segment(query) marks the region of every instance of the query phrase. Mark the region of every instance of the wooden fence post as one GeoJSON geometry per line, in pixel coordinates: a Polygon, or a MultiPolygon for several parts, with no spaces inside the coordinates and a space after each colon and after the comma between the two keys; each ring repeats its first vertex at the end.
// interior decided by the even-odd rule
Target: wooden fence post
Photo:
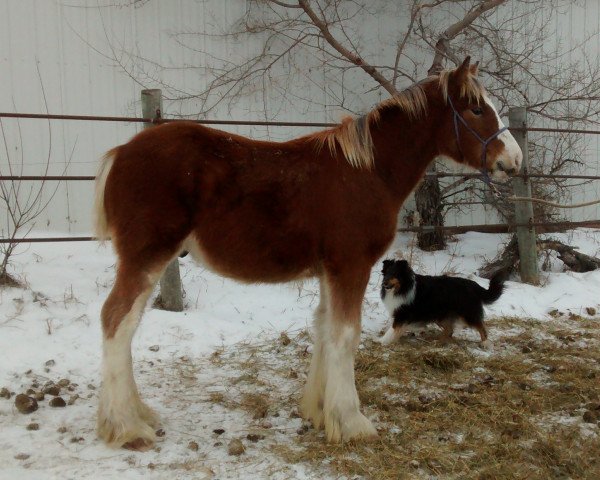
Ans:
{"type": "MultiPolygon", "coordinates": [[[[164,310],[179,312],[183,310],[183,299],[178,258],[175,258],[167,267],[160,281],[160,286],[159,303],[164,310]]],[[[162,93],[160,89],[148,89],[141,92],[142,112],[143,118],[150,118],[154,119],[161,118],[162,114],[162,93]]],[[[143,128],[148,128],[153,127],[153,123],[145,123],[143,128]]]]}
{"type": "MultiPolygon", "coordinates": [[[[520,263],[520,274],[522,282],[536,285],[539,284],[539,272],[535,228],[531,226],[518,226],[516,230],[520,263]]],[[[521,171],[524,177],[516,177],[512,180],[514,196],[531,198],[531,186],[529,177],[528,146],[527,131],[514,131],[512,133],[523,153],[523,161],[521,171]]],[[[532,224],[534,219],[532,202],[515,202],[515,220],[517,224],[532,224]]],[[[509,127],[527,127],[527,113],[524,107],[509,108],[509,127]]]]}

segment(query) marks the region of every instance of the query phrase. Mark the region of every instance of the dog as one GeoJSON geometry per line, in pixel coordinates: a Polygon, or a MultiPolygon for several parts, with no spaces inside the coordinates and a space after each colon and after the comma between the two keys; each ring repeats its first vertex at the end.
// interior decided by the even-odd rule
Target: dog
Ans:
{"type": "Polygon", "coordinates": [[[483,322],[484,314],[483,305],[491,304],[499,299],[504,289],[504,279],[502,274],[496,274],[490,281],[489,288],[486,290],[473,281],[462,278],[446,276],[430,276],[416,274],[405,260],[384,260],[382,272],[383,276],[381,295],[383,302],[393,319],[393,323],[381,339],[381,343],[389,344],[395,341],[411,326],[420,326],[434,322],[443,329],[440,341],[449,342],[453,335],[455,323],[461,320],[468,326],[477,330],[483,343],[487,340],[487,331],[483,322]]]}

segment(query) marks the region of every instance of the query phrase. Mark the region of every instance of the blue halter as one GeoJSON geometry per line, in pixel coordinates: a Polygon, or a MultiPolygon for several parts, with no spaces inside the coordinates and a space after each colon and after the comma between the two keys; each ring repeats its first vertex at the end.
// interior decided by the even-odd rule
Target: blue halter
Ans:
{"type": "Polygon", "coordinates": [[[458,121],[460,121],[463,125],[483,146],[481,167],[480,170],[482,174],[484,182],[489,185],[492,183],[488,172],[486,158],[487,160],[487,148],[488,144],[502,133],[508,129],[508,127],[503,127],[486,139],[483,139],[475,130],[470,127],[454,106],[450,97],[448,95],[448,102],[453,111],[453,120],[457,144],[459,150],[464,159],[464,155],[460,146],[460,138],[458,121]]]}

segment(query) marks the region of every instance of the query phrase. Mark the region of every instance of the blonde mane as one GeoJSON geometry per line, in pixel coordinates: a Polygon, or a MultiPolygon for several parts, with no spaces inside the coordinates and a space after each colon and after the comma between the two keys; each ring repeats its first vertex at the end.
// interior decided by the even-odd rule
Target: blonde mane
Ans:
{"type": "MultiPolygon", "coordinates": [[[[437,76],[433,76],[413,85],[396,95],[378,104],[375,108],[365,115],[360,117],[346,117],[338,127],[308,135],[316,140],[319,150],[326,146],[333,155],[338,147],[350,165],[355,168],[371,169],[374,164],[374,158],[373,143],[370,130],[370,125],[379,122],[382,110],[390,107],[397,107],[412,119],[421,118],[427,112],[427,99],[423,86],[437,81],[445,103],[447,103],[450,75],[455,70],[444,70],[437,76]]],[[[478,82],[474,73],[469,73],[467,78],[461,86],[460,97],[479,103],[486,92],[478,82]]]]}

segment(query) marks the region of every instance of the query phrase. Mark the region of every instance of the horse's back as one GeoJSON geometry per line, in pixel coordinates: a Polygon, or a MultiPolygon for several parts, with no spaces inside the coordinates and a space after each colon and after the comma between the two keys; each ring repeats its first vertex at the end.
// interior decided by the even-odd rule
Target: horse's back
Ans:
{"type": "Polygon", "coordinates": [[[149,250],[168,245],[170,250],[183,248],[183,244],[202,255],[204,261],[219,273],[250,281],[279,281],[313,273],[318,255],[319,224],[317,214],[318,200],[313,193],[321,177],[315,152],[298,141],[283,143],[260,142],[190,123],[177,123],[146,130],[115,150],[113,164],[106,183],[104,199],[108,222],[119,255],[144,256],[149,250]]]}

